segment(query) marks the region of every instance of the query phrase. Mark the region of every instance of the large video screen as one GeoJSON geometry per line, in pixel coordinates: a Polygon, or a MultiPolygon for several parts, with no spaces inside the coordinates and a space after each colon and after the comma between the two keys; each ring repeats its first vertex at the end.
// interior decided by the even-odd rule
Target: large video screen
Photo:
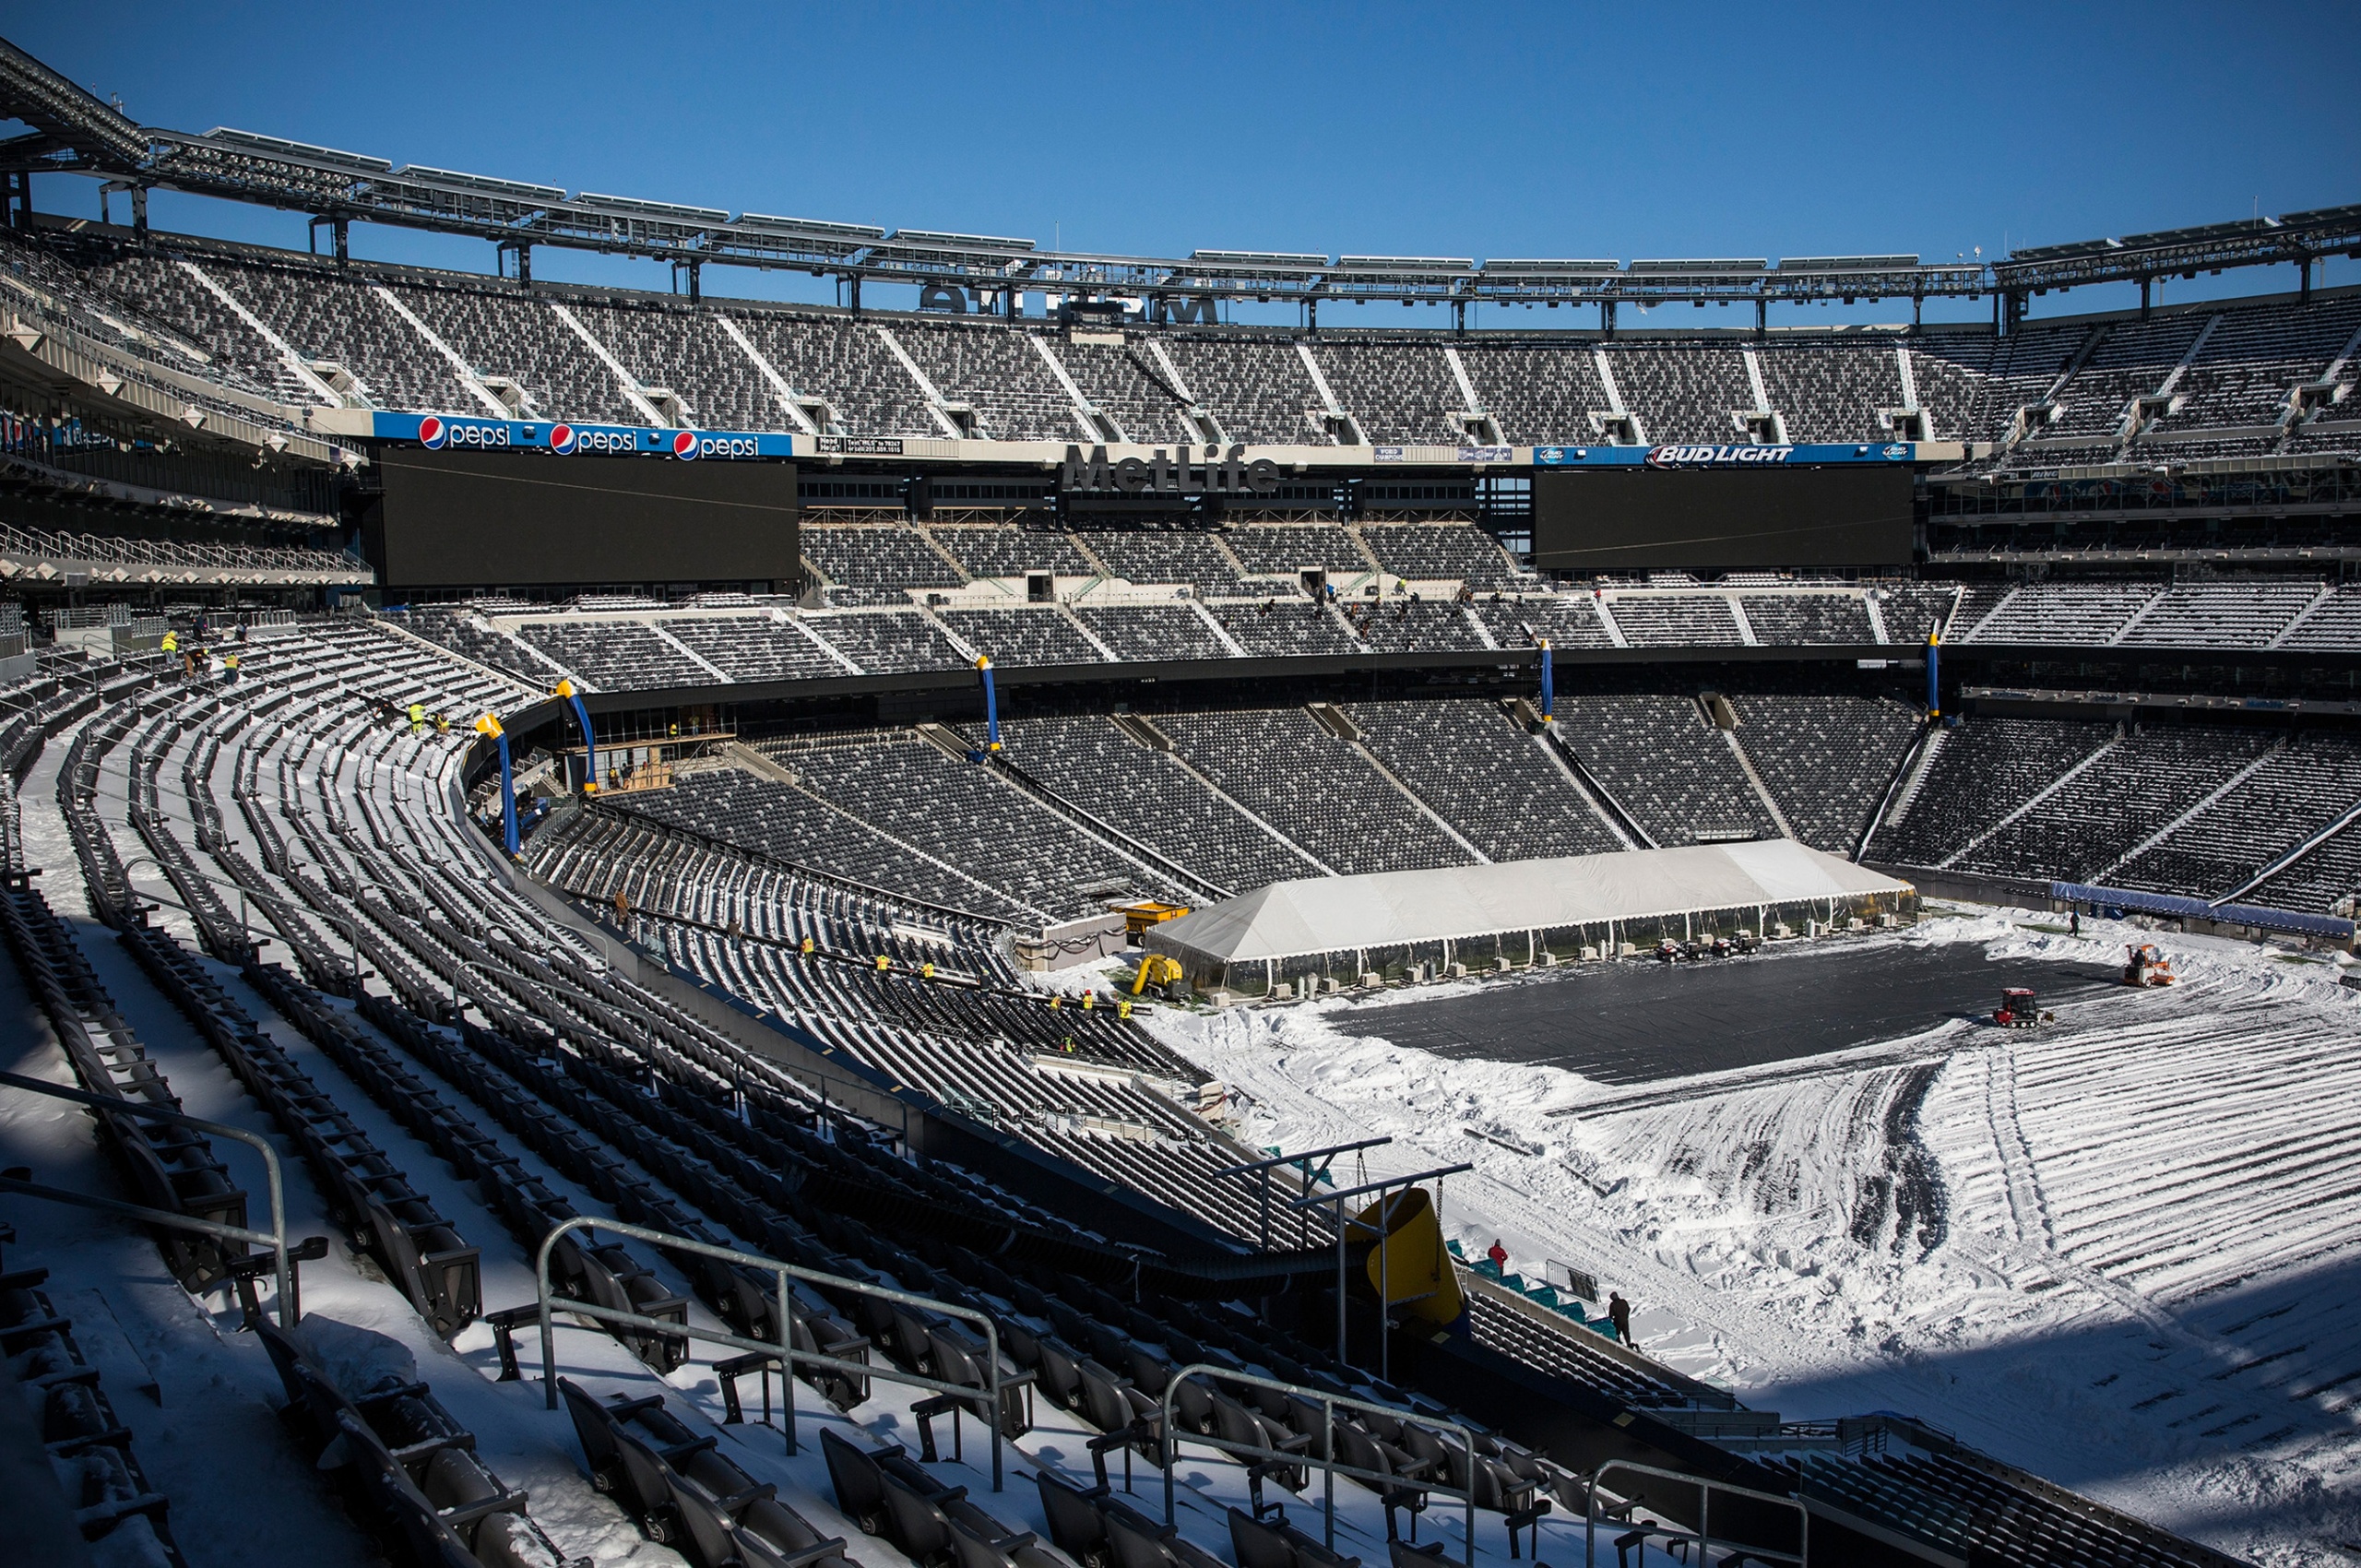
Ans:
{"type": "Polygon", "coordinates": [[[1572,570],[1859,567],[1907,564],[1913,546],[1913,481],[1909,470],[1897,467],[1728,470],[1704,469],[1537,470],[1534,480],[1534,547],[1536,566],[1572,570]]]}
{"type": "Polygon", "coordinates": [[[764,581],[789,586],[798,578],[798,499],[793,465],[389,449],[380,455],[385,496],[363,519],[363,549],[388,590],[436,587],[608,585],[764,581]]]}

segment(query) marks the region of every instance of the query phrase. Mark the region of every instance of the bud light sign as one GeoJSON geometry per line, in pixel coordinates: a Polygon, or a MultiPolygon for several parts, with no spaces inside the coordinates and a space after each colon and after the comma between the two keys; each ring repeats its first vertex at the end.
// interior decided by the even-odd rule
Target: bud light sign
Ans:
{"type": "Polygon", "coordinates": [[[499,449],[537,450],[557,455],[668,457],[678,460],[787,458],[793,455],[793,437],[786,433],[720,433],[671,429],[378,412],[373,415],[372,434],[381,442],[413,442],[427,449],[499,449]]]}
{"type": "Polygon", "coordinates": [[[1536,445],[1532,460],[1536,467],[1617,467],[1643,466],[1655,469],[1739,468],[1908,463],[1917,459],[1916,444],[1889,442],[1863,444],[1681,444],[1656,445],[1536,445]]]}

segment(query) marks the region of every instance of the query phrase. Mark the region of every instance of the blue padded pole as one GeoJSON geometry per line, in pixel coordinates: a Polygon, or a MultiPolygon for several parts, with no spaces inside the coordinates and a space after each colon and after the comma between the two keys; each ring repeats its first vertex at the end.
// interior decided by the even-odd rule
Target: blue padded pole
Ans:
{"type": "Polygon", "coordinates": [[[597,754],[591,723],[585,706],[577,694],[569,693],[569,700],[583,736],[587,756],[586,768],[587,792],[595,792],[598,787],[599,774],[597,754]]]}
{"type": "Polygon", "coordinates": [[[1939,676],[1940,641],[1939,631],[1929,628],[1926,659],[1927,673],[1927,702],[1929,719],[1940,718],[1940,680],[1939,676]]]}
{"type": "Polygon", "coordinates": [[[1541,712],[1544,723],[1552,722],[1554,711],[1554,684],[1553,654],[1550,643],[1543,639],[1539,644],[1541,657],[1540,676],[1541,712]]]}
{"type": "Polygon", "coordinates": [[[1003,749],[997,716],[996,690],[989,657],[979,657],[976,663],[981,676],[987,707],[988,750],[996,753],[1003,749]]]}
{"type": "Polygon", "coordinates": [[[495,737],[500,766],[504,846],[511,858],[516,856],[520,849],[520,837],[516,810],[510,747],[504,732],[495,737]]]}

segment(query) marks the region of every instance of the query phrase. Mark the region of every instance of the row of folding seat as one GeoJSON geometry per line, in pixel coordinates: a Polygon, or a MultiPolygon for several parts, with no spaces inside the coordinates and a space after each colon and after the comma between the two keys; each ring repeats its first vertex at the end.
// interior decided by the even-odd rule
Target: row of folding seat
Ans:
{"type": "MultiPolygon", "coordinates": [[[[813,940],[816,948],[809,962],[783,953],[763,958],[792,990],[820,1008],[850,1017],[905,1023],[923,1032],[1063,1051],[1181,1081],[1195,1081],[1197,1071],[1135,1028],[1124,1027],[1112,1007],[1092,1010],[1061,1005],[1015,986],[987,947],[955,947],[956,959],[946,959],[935,944],[906,935],[886,923],[861,921],[848,931],[824,921],[765,919],[777,907],[737,902],[753,934],[787,941],[813,940]],[[931,983],[912,971],[934,964],[939,980],[988,980],[991,984],[931,983]],[[953,963],[975,963],[991,972],[964,977],[947,973],[953,963]],[[889,972],[875,968],[879,956],[895,960],[889,972]]],[[[666,828],[670,843],[648,837],[627,837],[601,854],[609,864],[630,867],[633,878],[619,885],[593,872],[564,875],[565,844],[612,821],[604,806],[575,813],[553,829],[555,839],[536,838],[535,861],[554,882],[597,907],[611,885],[636,910],[669,916],[697,897],[694,868],[674,851],[693,838],[686,829],[666,828]]],[[[700,856],[734,865],[743,855],[733,848],[723,854],[697,840],[700,856]]]]}
{"type": "MultiPolygon", "coordinates": [[[[377,1100],[478,1186],[484,1200],[527,1249],[534,1248],[553,1226],[575,1214],[571,1206],[407,1070],[394,1054],[280,969],[249,965],[248,977],[377,1100]]],[[[564,1294],[677,1322],[686,1307],[622,1246],[569,1238],[552,1257],[554,1287],[564,1294]]],[[[336,990],[351,990],[351,976],[342,960],[314,943],[290,943],[307,974],[336,990]]],[[[362,1013],[397,1037],[432,1037],[414,1014],[365,993],[360,999],[362,1013]]],[[[214,853],[259,903],[275,911],[281,904],[253,868],[224,843],[214,853]]],[[[647,1360],[670,1367],[685,1348],[679,1337],[635,1331],[623,1336],[647,1360]]],[[[241,804],[270,858],[278,839],[255,788],[241,790],[241,804]]],[[[422,983],[422,970],[396,963],[394,949],[353,932],[355,942],[381,969],[407,969],[414,983],[422,983]]],[[[298,892],[316,903],[329,896],[301,871],[285,863],[283,843],[277,851],[278,870],[298,892]]],[[[505,1095],[492,1097],[492,1104],[528,1115],[533,1108],[505,1095]]],[[[251,753],[241,760],[241,778],[255,779],[260,758],[251,753]]],[[[293,929],[297,922],[274,912],[276,923],[293,929]]],[[[579,1139],[570,1129],[556,1127],[552,1135],[579,1139]]],[[[359,879],[349,866],[342,874],[356,888],[359,879]]],[[[298,828],[310,828],[309,815],[297,816],[298,828]]]]}
{"type": "MultiPolygon", "coordinates": [[[[180,1010],[303,1154],[338,1222],[358,1238],[436,1332],[448,1338],[471,1323],[481,1308],[478,1254],[361,1130],[169,933],[147,924],[143,914],[126,909],[117,917],[118,938],[161,992],[180,1010]]],[[[147,749],[134,754],[133,813],[157,858],[187,873],[175,883],[212,887],[197,872],[153,804],[157,754],[147,749]]],[[[72,814],[68,828],[77,838],[99,830],[96,811],[72,814]]],[[[234,940],[236,957],[251,956],[241,932],[234,940]]]]}
{"type": "MultiPolygon", "coordinates": [[[[448,1335],[474,1314],[476,1259],[362,1134],[245,1015],[179,944],[161,932],[126,921],[122,934],[137,962],[209,1040],[304,1153],[338,1218],[373,1235],[380,1256],[438,1329],[448,1335]],[[443,1255],[421,1255],[420,1248],[439,1246],[443,1255]]],[[[486,1568],[535,1568],[557,1560],[548,1538],[519,1518],[524,1498],[500,1485],[469,1453],[473,1440],[433,1408],[440,1429],[387,1435],[348,1419],[326,1437],[344,1437],[346,1464],[389,1539],[407,1548],[402,1560],[425,1564],[481,1563],[486,1568]]],[[[68,824],[85,837],[98,829],[94,790],[68,824]]],[[[248,1301],[248,1323],[268,1336],[276,1334],[248,1301]]],[[[132,786],[153,785],[153,755],[132,786]]],[[[86,852],[85,859],[113,859],[112,845],[86,852]]],[[[97,755],[85,748],[91,768],[80,778],[94,784],[97,755]]],[[[70,769],[64,785],[71,792],[77,780],[70,769]]]]}
{"type": "Polygon", "coordinates": [[[1915,1488],[1926,1503],[1959,1513],[1971,1555],[2058,1564],[2058,1568],[2142,1568],[2160,1564],[2191,1568],[2218,1560],[2147,1527],[2141,1522],[2090,1504],[2079,1509],[1947,1455],[1913,1454],[1896,1457],[1870,1456],[1864,1467],[1915,1488]]]}
{"type": "MultiPolygon", "coordinates": [[[[70,931],[30,885],[17,880],[0,893],[0,928],[84,1090],[157,1110],[178,1111],[179,1101],[95,976],[70,931]]],[[[147,1206],[238,1228],[246,1225],[247,1200],[203,1134],[190,1128],[101,1110],[97,1114],[100,1138],[125,1178],[134,1201],[147,1206]]],[[[207,1289],[223,1281],[245,1245],[173,1229],[160,1234],[158,1241],[168,1270],[190,1291],[207,1289]]]]}
{"type": "Polygon", "coordinates": [[[713,1437],[698,1437],[669,1411],[660,1395],[600,1402],[568,1378],[558,1382],[595,1486],[622,1504],[650,1539],[676,1547],[695,1568],[810,1568],[823,1562],[847,1562],[842,1538],[825,1536],[778,1497],[776,1483],[759,1484],[720,1452],[713,1437]]]}
{"type": "Polygon", "coordinates": [[[1015,1531],[968,1499],[965,1487],[943,1487],[896,1445],[875,1450],[865,1449],[825,1427],[820,1439],[838,1508],[865,1533],[884,1538],[919,1568],[1062,1568],[1056,1556],[1042,1550],[1033,1533],[1015,1531]]]}
{"type": "Polygon", "coordinates": [[[435,1332],[448,1340],[475,1319],[481,1306],[479,1253],[364,1133],[167,932],[135,923],[118,933],[122,943],[161,992],[174,1004],[299,1150],[337,1221],[360,1241],[435,1332]]]}
{"type": "MultiPolygon", "coordinates": [[[[478,1196],[528,1253],[537,1249],[552,1229],[578,1214],[576,1208],[409,1067],[399,1055],[278,966],[254,964],[246,969],[248,980],[383,1108],[475,1187],[478,1196]]],[[[686,1322],[686,1304],[623,1244],[576,1233],[563,1240],[551,1257],[552,1289],[558,1295],[665,1321],[686,1322]]],[[[526,1145],[571,1178],[605,1169],[582,1134],[510,1082],[459,1087],[526,1145]]],[[[439,1052],[443,1035],[404,1008],[365,992],[357,1004],[360,1015],[413,1057],[439,1052]]],[[[611,1329],[638,1358],[663,1372],[685,1359],[686,1341],[658,1330],[611,1329]]]]}
{"type": "MultiPolygon", "coordinates": [[[[644,1174],[652,1169],[679,1173],[708,1168],[699,1154],[680,1144],[656,1148],[552,1068],[541,1046],[521,1047],[502,1033],[464,1024],[459,1040],[418,1022],[392,1002],[372,997],[364,1008],[407,1052],[497,1119],[560,1173],[579,1183],[627,1221],[714,1245],[728,1243],[644,1174]]],[[[698,1254],[677,1251],[665,1253],[720,1316],[742,1336],[776,1341],[779,1335],[771,1277],[698,1254]]],[[[585,1244],[581,1263],[571,1271],[584,1298],[621,1310],[677,1319],[686,1308],[644,1271],[626,1273],[628,1255],[619,1247],[585,1244]]],[[[790,1333],[798,1347],[848,1360],[862,1360],[860,1336],[825,1303],[801,1296],[790,1301],[790,1333]]],[[[769,1240],[770,1217],[751,1204],[762,1189],[707,1185],[734,1232],[750,1241],[769,1240]]],[[[518,1240],[530,1247],[574,1209],[556,1199],[521,1219],[518,1240]]],[[[646,1360],[660,1348],[662,1365],[677,1365],[686,1348],[679,1340],[633,1330],[622,1334],[646,1360]]],[[[825,1395],[848,1395],[859,1380],[835,1373],[813,1380],[825,1395]]],[[[783,1181],[773,1170],[764,1186],[775,1188],[783,1181]]],[[[760,1181],[758,1167],[739,1173],[760,1181]]],[[[500,1206],[500,1195],[487,1192],[487,1201],[500,1206]]]]}
{"type": "MultiPolygon", "coordinates": [[[[17,1388],[9,1396],[29,1404],[42,1445],[62,1486],[79,1534],[114,1562],[160,1562],[173,1568],[187,1567],[168,1526],[169,1501],[150,1485],[132,1449],[132,1433],[119,1419],[101,1384],[101,1370],[88,1361],[74,1335],[72,1323],[40,1289],[50,1272],[43,1266],[8,1268],[0,1257],[0,1360],[17,1388]]],[[[16,1243],[15,1228],[0,1223],[0,1247],[16,1243]]]]}
{"type": "Polygon", "coordinates": [[[303,1445],[306,1457],[331,1475],[350,1513],[405,1568],[548,1568],[566,1561],[528,1510],[528,1495],[505,1484],[478,1453],[475,1435],[448,1412],[394,1340],[315,1314],[285,1332],[265,1322],[255,1325],[286,1392],[283,1420],[303,1445]]]}

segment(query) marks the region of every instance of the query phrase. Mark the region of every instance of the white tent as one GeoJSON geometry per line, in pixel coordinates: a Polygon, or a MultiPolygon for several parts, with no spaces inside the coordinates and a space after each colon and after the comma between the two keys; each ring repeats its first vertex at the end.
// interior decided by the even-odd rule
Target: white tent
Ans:
{"type": "Polygon", "coordinates": [[[1147,946],[1177,956],[1191,969],[1488,938],[1727,911],[1821,905],[1830,910],[1908,895],[1910,885],[1793,840],[1776,839],[1282,882],[1193,912],[1151,930],[1147,946]]]}

